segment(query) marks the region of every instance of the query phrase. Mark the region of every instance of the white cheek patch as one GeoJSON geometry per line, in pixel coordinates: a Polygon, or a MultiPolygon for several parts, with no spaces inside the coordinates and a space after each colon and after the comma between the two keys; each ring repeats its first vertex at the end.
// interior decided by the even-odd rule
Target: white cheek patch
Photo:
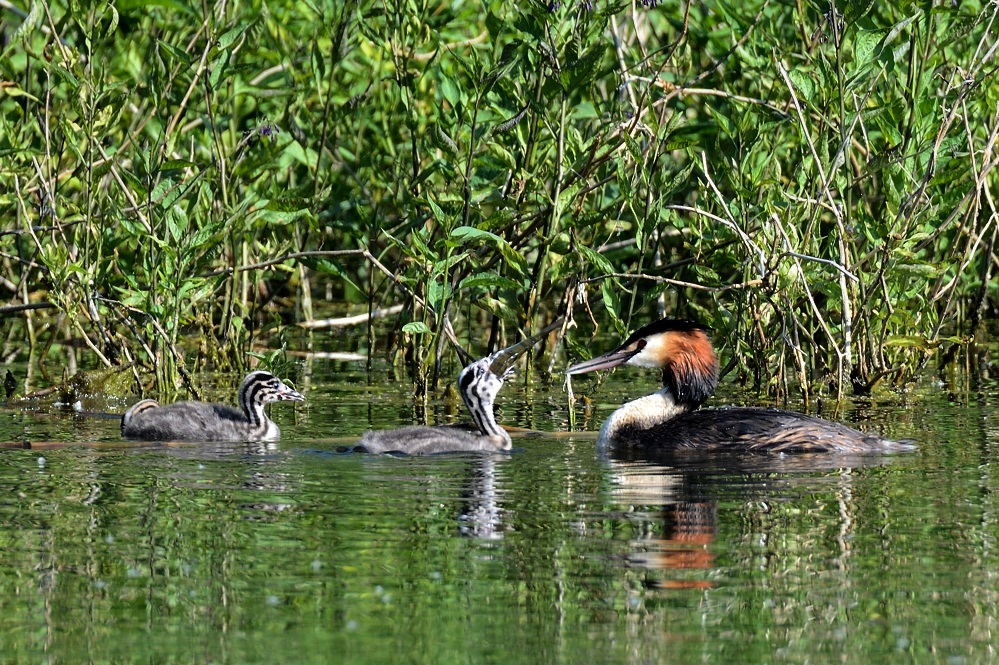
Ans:
{"type": "Polygon", "coordinates": [[[628,361],[629,365],[654,369],[663,367],[666,359],[666,335],[659,334],[646,339],[646,344],[642,350],[628,361]]]}

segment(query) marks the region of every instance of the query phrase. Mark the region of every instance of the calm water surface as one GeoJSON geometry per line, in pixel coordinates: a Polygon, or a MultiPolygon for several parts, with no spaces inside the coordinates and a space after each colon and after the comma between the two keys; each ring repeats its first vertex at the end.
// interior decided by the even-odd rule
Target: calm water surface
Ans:
{"type": "MultiPolygon", "coordinates": [[[[276,662],[563,663],[994,662],[992,639],[999,613],[998,415],[995,389],[972,394],[926,385],[910,394],[848,404],[835,417],[890,436],[918,439],[918,452],[880,459],[706,457],[668,460],[600,460],[593,435],[517,437],[514,454],[399,458],[337,453],[338,445],[368,429],[407,425],[420,416],[403,381],[391,381],[384,367],[369,376],[357,366],[338,364],[296,377],[308,400],[304,405],[273,404],[271,412],[286,434],[279,444],[139,445],[122,442],[113,420],[80,419],[46,404],[0,408],[0,442],[32,441],[33,449],[0,449],[0,662],[272,663],[276,662]]],[[[505,424],[564,433],[567,417],[563,390],[509,385],[500,399],[505,424]]],[[[622,398],[654,388],[655,376],[621,372],[596,390],[587,428],[593,429],[622,398]]],[[[449,421],[462,413],[454,400],[430,403],[433,421],[449,421]]],[[[729,392],[714,403],[751,401],[729,392]]],[[[97,403],[96,409],[121,411],[124,403],[97,403]]],[[[594,386],[577,380],[577,393],[594,386]]]]}

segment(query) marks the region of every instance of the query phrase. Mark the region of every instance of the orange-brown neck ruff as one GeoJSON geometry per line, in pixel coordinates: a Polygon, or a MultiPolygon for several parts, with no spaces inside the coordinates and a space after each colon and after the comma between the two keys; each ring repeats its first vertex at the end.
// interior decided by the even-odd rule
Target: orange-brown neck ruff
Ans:
{"type": "Polygon", "coordinates": [[[669,387],[677,403],[695,408],[708,399],[716,389],[718,380],[718,361],[710,341],[702,329],[693,328],[682,330],[671,330],[664,333],[664,352],[663,378],[664,384],[669,387]]]}

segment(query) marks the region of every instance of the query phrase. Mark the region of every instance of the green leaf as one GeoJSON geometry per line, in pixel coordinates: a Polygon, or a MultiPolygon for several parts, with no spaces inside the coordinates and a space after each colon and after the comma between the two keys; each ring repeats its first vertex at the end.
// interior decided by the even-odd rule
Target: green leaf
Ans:
{"type": "Polygon", "coordinates": [[[527,274],[527,264],[522,254],[517,251],[504,239],[493,233],[465,225],[452,230],[447,242],[452,246],[458,246],[466,242],[481,241],[487,244],[493,244],[498,248],[508,266],[514,269],[518,275],[523,276],[527,274]]]}
{"type": "Polygon", "coordinates": [[[844,15],[846,24],[852,24],[867,14],[875,4],[875,0],[854,0],[846,3],[844,15]]]}
{"type": "Polygon", "coordinates": [[[209,83],[212,90],[218,90],[220,81],[228,68],[228,64],[231,57],[231,51],[224,49],[218,58],[213,61],[210,67],[209,79],[209,83]]]}
{"type": "Polygon", "coordinates": [[[402,329],[403,332],[416,335],[429,334],[432,332],[428,325],[420,320],[416,322],[411,322],[404,325],[402,329]]]}
{"type": "Polygon", "coordinates": [[[461,101],[461,93],[456,82],[450,76],[442,75],[440,79],[440,91],[452,108],[458,108],[461,101]]]}
{"type": "Polygon", "coordinates": [[[559,192],[558,199],[558,210],[561,211],[574,200],[581,190],[589,184],[578,178],[573,184],[559,192]]]}
{"type": "Polygon", "coordinates": [[[239,39],[251,24],[250,22],[242,22],[219,37],[215,47],[221,50],[226,50],[239,39]]]}
{"type": "Polygon", "coordinates": [[[194,303],[202,299],[210,289],[212,285],[206,285],[204,279],[195,278],[185,281],[177,292],[177,300],[194,303]]]}
{"type": "Polygon", "coordinates": [[[657,195],[662,200],[668,201],[671,195],[682,186],[687,184],[689,178],[694,166],[694,162],[689,162],[686,166],[666,179],[661,185],[656,188],[657,195]]]}
{"type": "Polygon", "coordinates": [[[452,158],[457,156],[459,152],[459,148],[455,142],[444,130],[439,123],[434,123],[430,135],[431,140],[434,145],[443,151],[452,158]]]}
{"type": "Polygon", "coordinates": [[[887,34],[885,31],[873,31],[859,30],[857,33],[854,46],[854,53],[856,61],[858,65],[866,65],[876,58],[882,46],[882,42],[887,34]]]}
{"type": "Polygon", "coordinates": [[[588,86],[601,72],[599,64],[604,55],[607,47],[602,41],[598,41],[596,47],[590,50],[577,60],[570,63],[562,69],[561,73],[563,85],[566,90],[575,91],[588,86]]]}
{"type": "Polygon", "coordinates": [[[56,66],[52,69],[71,86],[74,90],[80,87],[79,81],[73,73],[61,66],[56,66]]]}
{"type": "Polygon", "coordinates": [[[967,344],[968,340],[958,337],[951,336],[932,339],[916,335],[895,335],[887,338],[883,344],[888,347],[912,348],[924,351],[930,351],[939,347],[942,343],[967,344]]]}
{"type": "Polygon", "coordinates": [[[506,242],[505,240],[493,233],[472,227],[468,226],[461,226],[454,229],[450,235],[451,239],[460,243],[475,240],[481,240],[497,244],[501,244],[506,242]]]}
{"type": "Polygon", "coordinates": [[[453,256],[448,256],[441,260],[435,261],[432,266],[432,274],[439,275],[447,273],[453,268],[466,260],[470,256],[470,252],[463,252],[453,256]]]}
{"type": "Polygon", "coordinates": [[[451,219],[437,203],[432,199],[428,197],[427,202],[436,221],[443,226],[447,226],[451,219]]]}
{"type": "Polygon", "coordinates": [[[115,32],[119,23],[119,14],[115,5],[109,2],[106,7],[111,14],[111,19],[103,33],[103,37],[106,38],[115,32]]]}
{"type": "Polygon", "coordinates": [[[505,289],[513,291],[518,291],[522,288],[518,282],[491,272],[484,272],[468,276],[461,281],[458,287],[458,291],[480,287],[492,290],[495,289],[505,289]]]}
{"type": "Polygon", "coordinates": [[[260,227],[265,227],[269,225],[290,225],[304,218],[309,219],[311,212],[305,209],[288,211],[280,210],[272,210],[264,208],[249,217],[249,221],[255,226],[260,227]]]}
{"type": "Polygon", "coordinates": [[[795,88],[800,92],[799,96],[805,101],[811,100],[815,93],[815,82],[810,73],[805,71],[800,68],[792,69],[788,74],[790,79],[795,88]]]}
{"type": "Polygon", "coordinates": [[[436,311],[442,311],[444,305],[452,296],[452,290],[449,284],[444,284],[436,280],[432,280],[427,283],[427,303],[430,308],[436,311]]]}
{"type": "Polygon", "coordinates": [[[302,259],[302,263],[312,270],[325,274],[331,275],[345,282],[360,293],[364,291],[351,277],[344,269],[341,265],[326,259],[307,259],[302,259]]]}
{"type": "Polygon", "coordinates": [[[175,182],[169,178],[162,178],[156,185],[151,196],[152,200],[163,209],[169,208],[176,199],[176,196],[170,196],[170,201],[166,200],[168,193],[175,188],[175,182]]]}
{"type": "Polygon", "coordinates": [[[511,304],[495,298],[486,296],[488,297],[477,298],[474,302],[474,304],[504,321],[515,322],[520,318],[522,321],[523,312],[511,304]]]}
{"type": "Polygon", "coordinates": [[[317,40],[312,42],[311,57],[311,62],[316,89],[319,90],[322,83],[325,79],[326,70],[325,66],[326,62],[326,57],[319,49],[319,43],[317,40]]]}
{"type": "Polygon", "coordinates": [[[630,133],[625,132],[623,135],[626,147],[633,161],[638,164],[642,164],[643,160],[641,148],[636,140],[632,137],[630,133]]]}
{"type": "Polygon", "coordinates": [[[13,84],[8,87],[0,88],[0,92],[10,97],[23,97],[37,103],[41,103],[36,97],[26,92],[15,84],[13,84]]]}
{"type": "Polygon", "coordinates": [[[190,168],[199,168],[199,164],[185,159],[171,159],[163,162],[160,167],[160,172],[178,170],[182,170],[190,168]]]}
{"type": "Polygon", "coordinates": [[[620,298],[618,289],[614,288],[617,284],[615,280],[607,279],[601,281],[601,292],[605,309],[614,321],[618,328],[624,328],[620,313],[621,307],[620,302],[620,298]]]}
{"type": "Polygon", "coordinates": [[[598,271],[604,274],[612,274],[617,272],[614,267],[605,257],[594,250],[583,245],[577,245],[578,249],[585,259],[592,265],[598,269],[598,271]]]}
{"type": "MultiPolygon", "coordinates": [[[[44,10],[45,4],[39,0],[32,0],[27,15],[24,20],[11,37],[11,43],[15,43],[27,41],[28,37],[40,26],[44,17],[44,10]]],[[[9,9],[4,11],[10,11],[9,9]]]]}
{"type": "Polygon", "coordinates": [[[170,208],[165,215],[165,219],[169,233],[174,241],[178,242],[183,239],[186,233],[188,225],[188,220],[186,215],[179,206],[170,208]]]}
{"type": "Polygon", "coordinates": [[[515,39],[507,43],[504,47],[498,63],[489,73],[483,82],[483,93],[488,92],[497,81],[506,76],[518,65],[520,47],[523,41],[515,39]]]}
{"type": "Polygon", "coordinates": [[[190,66],[192,62],[191,57],[186,52],[174,45],[162,40],[156,40],[156,42],[159,46],[162,49],[175,59],[184,64],[190,66]]]}
{"type": "Polygon", "coordinates": [[[162,7],[177,11],[179,13],[186,16],[194,16],[194,11],[192,8],[191,3],[178,0],[119,0],[116,4],[119,11],[126,14],[137,14],[145,17],[150,7],[162,7]]]}

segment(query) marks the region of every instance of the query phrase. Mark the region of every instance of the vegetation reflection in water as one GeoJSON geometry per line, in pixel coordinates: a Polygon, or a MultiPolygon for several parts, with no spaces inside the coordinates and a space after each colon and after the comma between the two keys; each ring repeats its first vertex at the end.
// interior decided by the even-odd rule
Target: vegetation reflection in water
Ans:
{"type": "MultiPolygon", "coordinates": [[[[77,445],[38,450],[4,450],[0,476],[5,496],[0,531],[4,555],[0,564],[2,649],[6,661],[71,660],[87,652],[92,662],[272,662],[293,657],[298,662],[884,662],[887,658],[947,662],[987,662],[996,615],[996,481],[990,472],[995,438],[990,402],[982,396],[968,408],[933,395],[842,416],[896,437],[919,435],[920,451],[886,460],[853,460],[854,468],[820,467],[786,458],[631,461],[598,459],[591,436],[520,438],[512,455],[403,458],[340,454],[316,432],[356,435],[369,426],[396,426],[406,404],[380,395],[391,422],[365,421],[353,411],[371,398],[353,387],[315,378],[302,419],[279,443],[119,447],[114,421],[92,425],[91,438],[112,445],[77,445]]],[[[559,396],[511,388],[504,401],[508,422],[550,418],[534,425],[560,430],[548,411],[559,396]]],[[[25,415],[3,413],[0,440],[22,437],[25,415]]],[[[45,421],[50,441],[61,439],[60,421],[45,421]]],[[[601,400],[617,399],[613,381],[601,389],[601,400]]]]}

